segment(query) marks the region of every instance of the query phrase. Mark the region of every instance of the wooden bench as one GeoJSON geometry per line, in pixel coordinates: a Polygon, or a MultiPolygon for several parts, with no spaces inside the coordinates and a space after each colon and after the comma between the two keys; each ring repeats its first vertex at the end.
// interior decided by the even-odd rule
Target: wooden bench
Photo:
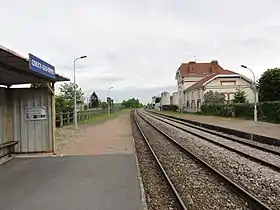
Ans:
{"type": "Polygon", "coordinates": [[[10,157],[14,150],[14,145],[15,145],[19,142],[17,141],[12,141],[8,142],[2,143],[0,145],[0,149],[7,148],[8,148],[8,153],[6,154],[10,157]]]}

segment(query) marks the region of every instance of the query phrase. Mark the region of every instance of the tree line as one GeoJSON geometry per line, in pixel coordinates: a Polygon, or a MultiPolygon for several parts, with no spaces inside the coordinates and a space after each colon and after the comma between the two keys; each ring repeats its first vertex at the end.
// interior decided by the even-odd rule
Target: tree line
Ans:
{"type": "Polygon", "coordinates": [[[64,112],[73,112],[74,110],[74,92],[76,87],[76,95],[77,105],[78,109],[82,109],[86,110],[90,109],[99,108],[105,109],[109,106],[107,105],[110,104],[110,107],[114,107],[114,101],[111,97],[110,99],[108,96],[106,101],[101,101],[98,97],[95,91],[93,91],[88,101],[86,103],[85,100],[84,93],[81,88],[78,87],[78,85],[70,82],[71,83],[66,83],[62,84],[59,88],[59,93],[56,97],[56,111],[57,113],[64,112]]]}
{"type": "MultiPolygon", "coordinates": [[[[76,87],[76,93],[77,105],[78,109],[84,109],[84,110],[100,108],[103,109],[107,109],[109,103],[110,107],[114,107],[115,105],[114,101],[115,100],[110,97],[106,97],[106,101],[101,101],[95,91],[93,91],[89,98],[89,100],[85,102],[84,92],[83,92],[81,88],[78,87],[78,85],[70,82],[71,83],[66,83],[62,84],[59,88],[59,94],[55,96],[56,100],[55,104],[56,106],[56,113],[74,112],[74,91],[76,87]]],[[[143,103],[140,103],[139,99],[134,98],[130,98],[132,99],[125,100],[120,104],[120,108],[139,108],[143,107],[143,103]]],[[[36,87],[38,88],[43,87],[38,85],[36,87]]]]}
{"type": "Polygon", "coordinates": [[[139,99],[132,98],[127,100],[122,101],[121,106],[124,108],[130,108],[128,109],[135,108],[141,108],[145,106],[141,103],[140,103],[139,99]]]}

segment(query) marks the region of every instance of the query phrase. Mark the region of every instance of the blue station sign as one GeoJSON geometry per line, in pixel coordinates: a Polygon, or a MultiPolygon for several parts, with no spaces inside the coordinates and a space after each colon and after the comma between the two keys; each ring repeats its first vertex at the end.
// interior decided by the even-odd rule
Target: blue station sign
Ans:
{"type": "Polygon", "coordinates": [[[29,68],[30,70],[45,76],[50,78],[55,79],[55,67],[40,59],[33,55],[29,53],[29,68]]]}

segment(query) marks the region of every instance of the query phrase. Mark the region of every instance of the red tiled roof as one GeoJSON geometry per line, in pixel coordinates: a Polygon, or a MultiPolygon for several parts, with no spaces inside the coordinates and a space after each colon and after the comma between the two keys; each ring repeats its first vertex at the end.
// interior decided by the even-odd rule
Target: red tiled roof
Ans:
{"type": "Polygon", "coordinates": [[[188,63],[182,63],[178,70],[180,73],[180,75],[186,77],[184,76],[202,75],[210,75],[213,73],[217,73],[224,70],[218,63],[219,62],[212,64],[214,63],[208,62],[210,63],[202,63],[190,62],[188,63]],[[192,72],[190,72],[190,67],[193,63],[194,71],[192,72]],[[212,67],[213,65],[217,65],[216,66],[215,72],[212,71],[212,67]]]}
{"type": "Polygon", "coordinates": [[[238,73],[228,70],[223,70],[218,73],[212,74],[205,77],[194,84],[186,89],[188,91],[200,88],[205,83],[217,75],[232,74],[236,74],[238,73]]]}

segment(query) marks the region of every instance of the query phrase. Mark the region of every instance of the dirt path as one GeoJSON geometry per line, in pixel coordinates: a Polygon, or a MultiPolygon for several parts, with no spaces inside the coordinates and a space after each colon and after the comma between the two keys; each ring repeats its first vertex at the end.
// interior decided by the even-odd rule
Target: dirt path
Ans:
{"type": "Polygon", "coordinates": [[[84,125],[80,126],[79,130],[75,132],[72,126],[64,128],[58,131],[57,146],[56,153],[66,155],[84,155],[107,154],[132,154],[133,152],[132,134],[130,121],[130,117],[129,113],[124,113],[116,118],[97,125],[84,125]]]}

